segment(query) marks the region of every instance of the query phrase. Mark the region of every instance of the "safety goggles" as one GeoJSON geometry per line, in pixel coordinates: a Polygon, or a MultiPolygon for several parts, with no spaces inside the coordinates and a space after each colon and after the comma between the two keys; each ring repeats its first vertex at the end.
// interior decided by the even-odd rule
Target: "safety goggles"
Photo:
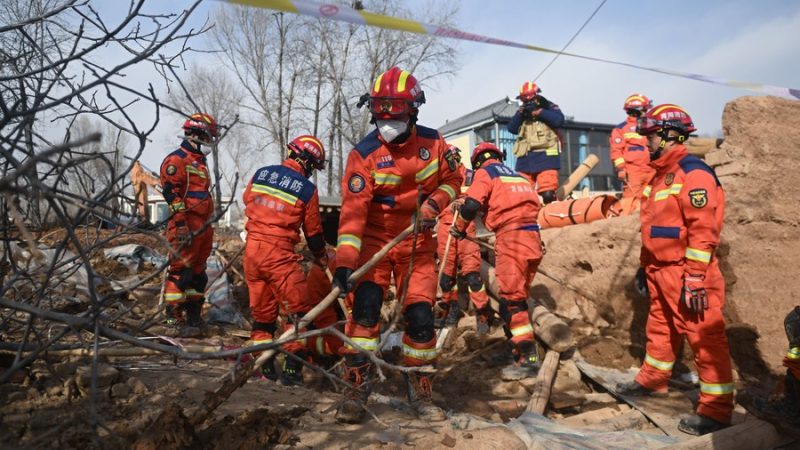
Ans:
{"type": "Polygon", "coordinates": [[[641,135],[648,135],[656,133],[662,129],[664,125],[664,121],[657,121],[649,117],[645,116],[640,116],[637,121],[637,127],[636,132],[641,135]]]}
{"type": "Polygon", "coordinates": [[[405,99],[397,98],[370,98],[368,103],[370,111],[373,115],[380,116],[386,116],[397,117],[411,114],[413,109],[411,103],[405,99]]]}

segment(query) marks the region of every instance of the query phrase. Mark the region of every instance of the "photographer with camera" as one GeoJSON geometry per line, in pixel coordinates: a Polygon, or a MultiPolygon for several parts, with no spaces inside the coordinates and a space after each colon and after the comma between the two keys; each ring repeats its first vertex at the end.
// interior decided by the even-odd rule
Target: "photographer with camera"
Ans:
{"type": "Polygon", "coordinates": [[[519,99],[522,103],[520,107],[507,126],[508,131],[518,136],[512,150],[517,158],[515,169],[528,179],[541,197],[544,204],[548,204],[556,199],[555,193],[558,186],[558,174],[560,167],[560,138],[554,130],[564,124],[564,116],[558,106],[540,95],[541,89],[533,82],[525,82],[520,89],[519,99]]]}

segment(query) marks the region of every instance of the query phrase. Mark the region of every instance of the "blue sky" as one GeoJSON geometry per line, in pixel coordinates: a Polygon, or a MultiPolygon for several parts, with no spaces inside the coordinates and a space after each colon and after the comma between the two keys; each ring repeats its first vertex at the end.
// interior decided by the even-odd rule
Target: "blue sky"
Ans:
{"type": "MultiPolygon", "coordinates": [[[[780,1],[691,1],[675,0],[668,2],[609,0],[567,51],[585,55],[662,68],[753,82],[800,88],[800,2],[780,1]]],[[[627,95],[638,91],[654,99],[655,103],[676,103],[688,110],[702,134],[721,135],[721,115],[726,102],[741,96],[758,94],[744,90],[561,56],[538,81],[544,95],[561,106],[565,113],[580,121],[617,123],[623,120],[622,102],[627,95]]],[[[428,102],[420,111],[420,123],[435,127],[504,97],[515,97],[521,83],[536,76],[552,58],[550,54],[462,41],[456,44],[461,53],[460,65],[454,77],[425,87],[428,102]]],[[[560,49],[599,4],[601,0],[572,0],[568,2],[464,0],[456,21],[458,29],[478,34],[556,49],[560,49]]],[[[150,149],[143,157],[148,165],[157,167],[166,149],[174,146],[179,119],[166,115],[150,149]]],[[[219,2],[209,1],[201,5],[193,21],[198,27],[219,2]]],[[[178,1],[149,4],[149,8],[180,10],[191,2],[178,1]]],[[[202,55],[202,62],[216,63],[214,56],[202,55]]],[[[142,72],[130,79],[147,79],[142,68],[142,72]]],[[[408,0],[411,5],[427,3],[420,0],[408,0]]]]}

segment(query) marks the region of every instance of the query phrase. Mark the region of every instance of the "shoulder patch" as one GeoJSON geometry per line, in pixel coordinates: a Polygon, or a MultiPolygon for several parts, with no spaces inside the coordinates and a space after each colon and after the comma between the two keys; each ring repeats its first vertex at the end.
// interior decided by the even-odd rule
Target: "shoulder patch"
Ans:
{"type": "Polygon", "coordinates": [[[177,173],[177,168],[174,164],[170,164],[166,166],[165,172],[169,175],[173,175],[177,173]]]}
{"type": "Polygon", "coordinates": [[[714,177],[717,186],[722,186],[714,171],[709,165],[699,158],[695,156],[691,155],[687,155],[679,161],[679,165],[683,171],[687,174],[694,170],[701,170],[706,172],[710,174],[714,177]]]}
{"type": "Polygon", "coordinates": [[[702,208],[707,205],[708,199],[707,190],[703,188],[690,190],[688,193],[691,205],[696,208],[702,208]]]}
{"type": "Polygon", "coordinates": [[[358,193],[364,190],[366,183],[363,177],[357,174],[352,175],[348,181],[348,189],[353,193],[358,193]]]}
{"type": "Polygon", "coordinates": [[[439,139],[440,136],[438,130],[419,125],[416,125],[417,135],[420,137],[428,139],[439,139]]]}
{"type": "Polygon", "coordinates": [[[353,149],[360,154],[362,158],[365,158],[376,150],[381,146],[381,142],[378,138],[378,133],[377,129],[375,129],[362,139],[353,149]]]}

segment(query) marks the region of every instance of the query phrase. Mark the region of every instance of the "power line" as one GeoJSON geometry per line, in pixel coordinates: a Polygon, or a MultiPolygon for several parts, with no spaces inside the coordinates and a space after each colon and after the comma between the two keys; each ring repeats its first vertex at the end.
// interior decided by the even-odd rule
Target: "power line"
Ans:
{"type": "Polygon", "coordinates": [[[545,72],[558,58],[569,46],[577,37],[593,18],[606,2],[608,0],[602,0],[601,2],[594,11],[587,19],[571,38],[564,46],[553,58],[547,65],[534,79],[536,82],[545,72]]]}

